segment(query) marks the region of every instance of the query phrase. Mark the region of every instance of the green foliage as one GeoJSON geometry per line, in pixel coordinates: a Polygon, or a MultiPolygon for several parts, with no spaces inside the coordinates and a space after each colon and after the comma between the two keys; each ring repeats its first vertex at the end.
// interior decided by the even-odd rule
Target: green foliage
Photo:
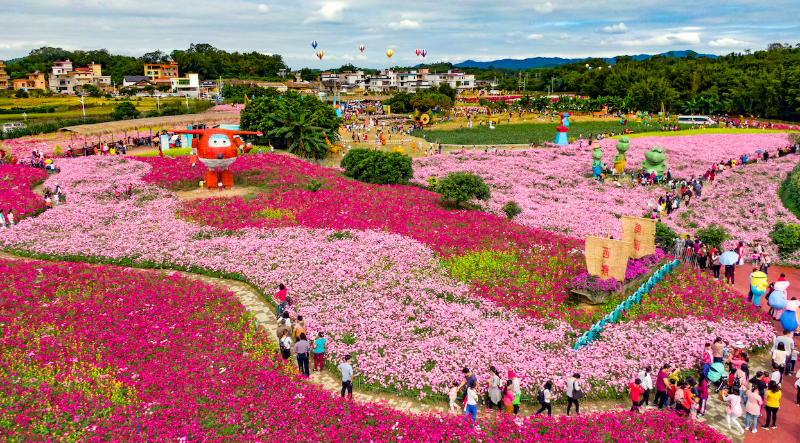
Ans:
{"type": "Polygon", "coordinates": [[[440,180],[437,190],[443,198],[455,202],[457,207],[462,203],[470,200],[474,198],[481,200],[488,200],[490,196],[490,191],[481,177],[471,173],[459,172],[454,172],[440,180]]]}
{"type": "Polygon", "coordinates": [[[21,89],[18,89],[14,94],[15,97],[18,98],[28,98],[29,96],[28,92],[25,91],[21,89]]]}
{"type": "Polygon", "coordinates": [[[655,236],[658,237],[662,237],[665,245],[671,248],[674,243],[674,239],[677,238],[678,234],[664,223],[657,222],[655,236]]]}
{"type": "Polygon", "coordinates": [[[133,103],[125,101],[121,103],[116,106],[110,116],[115,120],[120,120],[133,119],[140,118],[141,112],[137,110],[133,103]]]}
{"type": "Polygon", "coordinates": [[[409,156],[396,152],[391,153],[366,149],[351,149],[343,158],[340,164],[345,170],[344,174],[359,181],[375,184],[405,184],[413,175],[412,162],[409,156]]]}
{"type": "Polygon", "coordinates": [[[230,100],[237,103],[243,103],[245,95],[250,99],[267,97],[276,98],[281,94],[276,88],[265,88],[241,85],[233,85],[225,84],[222,88],[222,95],[226,100],[230,100]]]}
{"type": "Polygon", "coordinates": [[[510,221],[514,217],[522,212],[522,210],[515,201],[509,201],[504,205],[502,209],[505,214],[510,221]]]}
{"type": "Polygon", "coordinates": [[[722,226],[713,224],[705,228],[697,230],[695,235],[705,244],[714,247],[720,248],[724,241],[730,238],[729,232],[722,226]]]}
{"type": "Polygon", "coordinates": [[[129,97],[136,95],[137,91],[136,89],[129,87],[124,87],[118,90],[119,94],[124,96],[129,97]]]}
{"type": "Polygon", "coordinates": [[[276,93],[250,101],[241,113],[240,125],[243,131],[259,131],[269,138],[269,143],[277,149],[286,149],[292,152],[296,151],[308,158],[323,158],[327,153],[326,137],[334,145],[340,136],[338,130],[343,120],[336,116],[334,109],[326,103],[312,96],[301,97],[297,92],[289,91],[280,98],[276,93]]]}
{"type": "Polygon", "coordinates": [[[774,227],[773,231],[770,232],[769,235],[773,243],[779,248],[779,252],[783,253],[790,254],[800,249],[800,225],[796,224],[785,224],[779,221],[774,227]]]}
{"type": "Polygon", "coordinates": [[[787,175],[779,190],[779,194],[784,205],[788,209],[793,212],[796,216],[800,218],[800,163],[787,175]]]}

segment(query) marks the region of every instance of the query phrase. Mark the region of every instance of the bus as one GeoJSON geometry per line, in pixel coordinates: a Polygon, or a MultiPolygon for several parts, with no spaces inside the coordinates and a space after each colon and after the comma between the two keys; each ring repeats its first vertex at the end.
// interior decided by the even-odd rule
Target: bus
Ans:
{"type": "Polygon", "coordinates": [[[715,125],[718,123],[707,116],[681,115],[677,116],[677,124],[702,125],[715,125]]]}

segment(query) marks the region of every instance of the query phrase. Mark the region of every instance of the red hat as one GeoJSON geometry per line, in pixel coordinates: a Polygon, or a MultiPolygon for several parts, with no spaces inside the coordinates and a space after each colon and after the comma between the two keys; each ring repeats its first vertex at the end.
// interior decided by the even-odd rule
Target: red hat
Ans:
{"type": "Polygon", "coordinates": [[[515,372],[513,370],[509,370],[508,373],[508,378],[515,378],[516,376],[515,372]]]}

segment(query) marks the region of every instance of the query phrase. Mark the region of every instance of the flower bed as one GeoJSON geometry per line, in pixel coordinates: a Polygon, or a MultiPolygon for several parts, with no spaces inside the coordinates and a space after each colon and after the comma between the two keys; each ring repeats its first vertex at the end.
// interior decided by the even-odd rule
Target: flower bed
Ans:
{"type": "Polygon", "coordinates": [[[48,175],[44,170],[20,165],[0,165],[0,209],[5,213],[12,208],[15,215],[15,221],[19,221],[23,218],[33,215],[40,211],[44,210],[45,206],[43,197],[37,195],[32,192],[31,188],[45,179],[48,175]]]}
{"type": "Polygon", "coordinates": [[[686,420],[666,411],[640,414],[617,412],[565,418],[532,418],[513,422],[507,419],[472,427],[462,417],[409,415],[381,405],[350,403],[303,381],[279,359],[266,331],[257,329],[230,292],[186,278],[114,267],[66,263],[51,264],[1,261],[0,321],[3,325],[0,389],[6,402],[0,427],[7,441],[17,443],[36,441],[235,441],[254,442],[295,441],[300,442],[481,441],[485,442],[526,441],[559,442],[577,438],[586,442],[635,442],[664,441],[729,442],[706,425],[686,420]]]}
{"type": "MultiPolygon", "coordinates": [[[[200,226],[175,217],[184,204],[167,191],[140,180],[152,169],[148,164],[112,157],[92,157],[57,161],[62,172],[56,177],[70,195],[70,203],[23,222],[24,228],[0,232],[0,241],[6,249],[39,257],[129,265],[184,269],[246,281],[269,296],[280,281],[287,284],[296,302],[294,312],[306,315],[309,332],[325,331],[331,341],[329,347],[333,359],[348,353],[356,356],[357,376],[365,383],[419,396],[441,394],[466,365],[483,377],[489,365],[518,372],[526,398],[531,398],[545,380],[553,379],[560,394],[565,374],[582,371],[590,397],[619,396],[626,389],[627,375],[635,373],[644,363],[656,365],[669,361],[687,367],[695,363],[702,350],[700,344],[716,335],[735,340],[748,336],[748,344],[763,345],[771,339],[771,325],[764,323],[680,319],[673,327],[684,331],[674,337],[652,333],[671,320],[616,324],[607,330],[614,341],[597,343],[600,350],[575,354],[570,349],[580,330],[556,319],[532,319],[481,297],[477,298],[467,285],[452,278],[431,248],[412,238],[381,230],[340,230],[299,227],[271,229],[250,227],[232,231],[200,226]],[[119,201],[113,198],[112,186],[132,183],[135,198],[119,201]],[[642,350],[632,358],[620,360],[619,349],[642,350]]],[[[501,284],[493,288],[501,298],[501,284]]],[[[504,275],[503,282],[516,276],[504,275]]],[[[567,273],[560,280],[569,281],[567,273]]]]}

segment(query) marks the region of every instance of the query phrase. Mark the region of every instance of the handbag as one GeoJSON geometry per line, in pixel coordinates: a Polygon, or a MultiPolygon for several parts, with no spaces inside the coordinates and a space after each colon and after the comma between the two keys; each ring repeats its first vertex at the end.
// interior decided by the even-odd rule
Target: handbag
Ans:
{"type": "Polygon", "coordinates": [[[573,380],[573,388],[572,395],[572,399],[577,400],[584,398],[585,395],[583,391],[574,388],[574,384],[575,382],[573,380]]]}

